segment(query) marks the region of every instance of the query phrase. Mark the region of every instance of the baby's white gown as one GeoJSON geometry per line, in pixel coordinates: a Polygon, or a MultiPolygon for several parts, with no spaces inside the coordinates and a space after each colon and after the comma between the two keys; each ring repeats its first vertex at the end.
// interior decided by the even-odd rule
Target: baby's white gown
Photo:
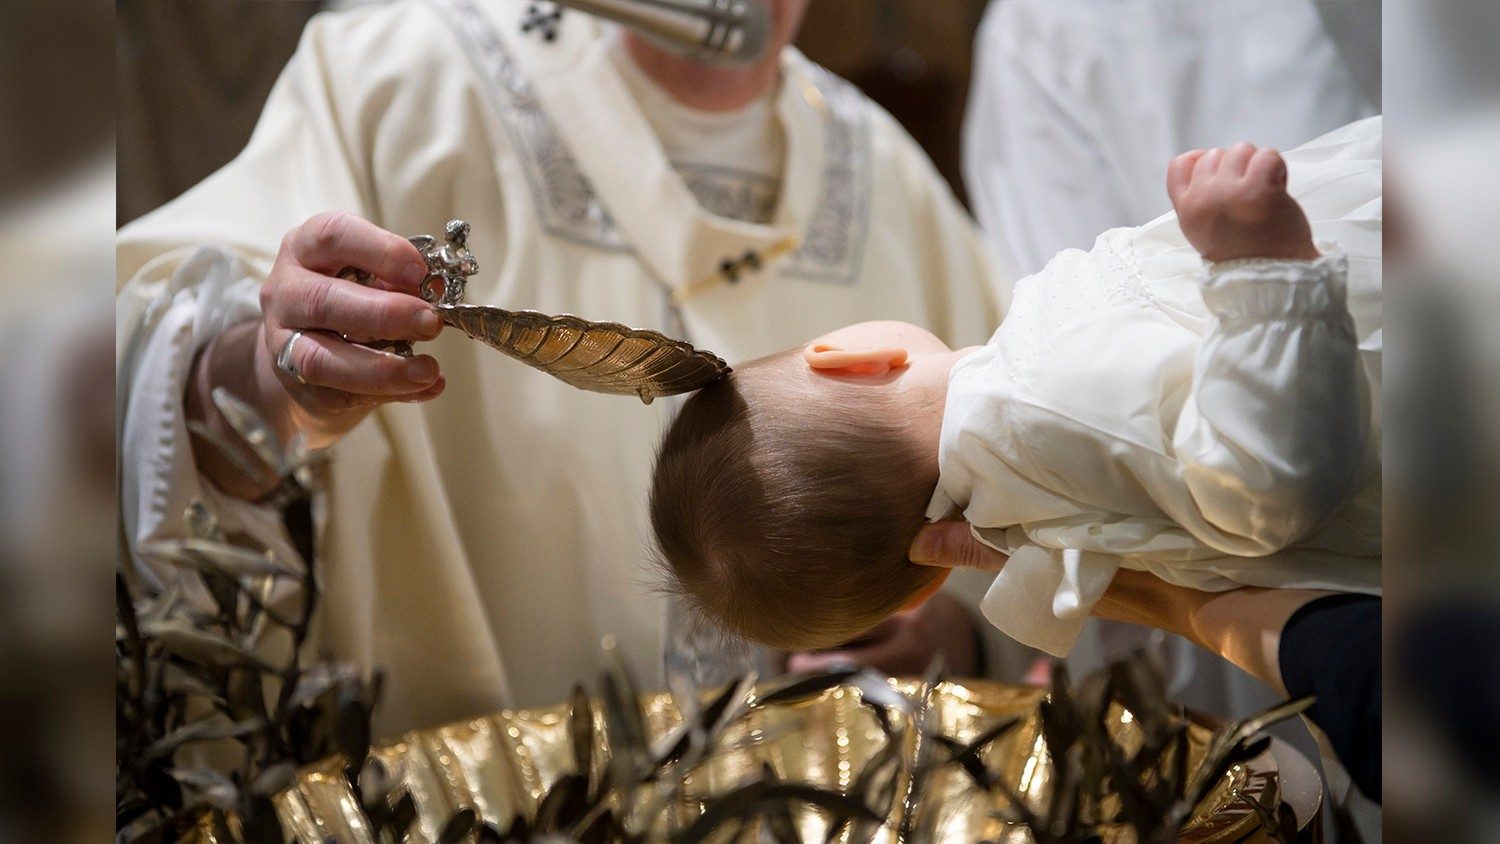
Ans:
{"type": "Polygon", "coordinates": [[[1243,585],[1379,593],[1381,548],[1380,368],[1381,336],[1382,121],[1378,116],[1340,129],[1289,153],[1291,192],[1305,208],[1325,257],[1317,262],[1246,262],[1207,269],[1170,214],[1139,228],[1106,231],[1091,250],[1062,252],[1041,272],[1018,282],[1008,317],[986,346],[960,361],[951,376],[940,447],[941,477],[928,516],[935,519],[962,513],[981,540],[1012,555],[981,604],[988,619],[1022,643],[1064,656],[1119,567],[1148,571],[1172,583],[1215,592],[1243,585]]]}

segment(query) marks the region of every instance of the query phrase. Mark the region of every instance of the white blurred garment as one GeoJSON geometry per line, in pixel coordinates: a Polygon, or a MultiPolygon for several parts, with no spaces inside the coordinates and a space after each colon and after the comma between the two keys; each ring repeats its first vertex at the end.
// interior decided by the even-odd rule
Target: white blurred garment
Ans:
{"type": "Polygon", "coordinates": [[[1318,262],[1241,260],[1205,269],[1171,214],[1139,228],[1106,231],[1090,251],[1064,250],[1041,271],[1018,282],[1006,320],[988,344],[959,361],[950,378],[939,455],[941,478],[929,517],[941,518],[958,506],[981,540],[1011,555],[982,604],[986,616],[1015,640],[1064,657],[1119,567],[1144,570],[1175,584],[1212,591],[1251,586],[1379,593],[1381,544],[1380,407],[1382,204],[1381,120],[1371,117],[1287,153],[1291,191],[1306,211],[1326,254],[1318,262]]]}
{"type": "Polygon", "coordinates": [[[1179,152],[1247,141],[1286,150],[1381,109],[1380,0],[994,0],[976,38],[975,68],[964,129],[964,177],[975,213],[1001,265],[1016,278],[1037,271],[1062,248],[1087,248],[1100,231],[1145,223],[1170,209],[1164,185],[1167,164],[1179,152]]]}
{"type": "MultiPolygon", "coordinates": [[[[195,353],[226,327],[258,316],[257,292],[284,233],[319,211],[347,209],[399,234],[438,233],[449,218],[466,218],[481,272],[467,284],[466,302],[589,316],[669,332],[735,360],[767,354],[861,319],[907,319],[926,325],[953,345],[980,342],[999,320],[1002,293],[971,222],[921,151],[890,117],[852,87],[788,49],[772,105],[784,146],[770,219],[754,223],[765,175],[716,168],[689,176],[675,168],[613,61],[601,26],[587,15],[565,12],[553,41],[522,30],[526,3],[448,0],[375,6],[316,18],[268,101],[255,134],[241,156],[183,196],[122,230],[117,246],[122,521],[132,544],[181,533],[180,515],[190,499],[203,498],[226,524],[290,554],[278,513],[219,495],[195,470],[181,400],[195,353]],[[672,302],[671,295],[719,272],[722,263],[797,237],[802,247],[672,302]]],[[[663,600],[654,587],[644,503],[653,453],[672,406],[581,392],[510,360],[452,330],[424,348],[441,362],[449,387],[434,403],[384,405],[333,448],[326,486],[314,505],[325,591],[314,649],[386,672],[376,729],[386,734],[518,705],[552,704],[601,669],[599,640],[610,634],[640,670],[661,663],[663,600]]]]}

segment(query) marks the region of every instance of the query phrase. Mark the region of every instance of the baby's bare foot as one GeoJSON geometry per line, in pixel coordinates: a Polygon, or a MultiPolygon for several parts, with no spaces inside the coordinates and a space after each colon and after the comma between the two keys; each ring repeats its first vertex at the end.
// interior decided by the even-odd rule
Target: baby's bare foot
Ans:
{"type": "Polygon", "coordinates": [[[1206,260],[1217,262],[1245,258],[1313,260],[1319,257],[1305,213],[1287,191],[1287,165],[1281,155],[1273,149],[1259,149],[1246,142],[1229,149],[1196,150],[1177,157],[1168,170],[1168,190],[1185,236],[1206,260]]]}

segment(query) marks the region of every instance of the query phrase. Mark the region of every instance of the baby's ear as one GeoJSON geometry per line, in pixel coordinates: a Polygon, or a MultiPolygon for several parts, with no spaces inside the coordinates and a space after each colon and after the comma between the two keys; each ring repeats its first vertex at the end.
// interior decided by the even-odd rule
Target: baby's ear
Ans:
{"type": "Polygon", "coordinates": [[[803,354],[805,362],[813,370],[833,374],[862,375],[883,375],[894,369],[902,368],[908,364],[908,353],[906,349],[897,347],[883,347],[852,349],[844,349],[824,343],[815,343],[806,347],[803,354]]]}

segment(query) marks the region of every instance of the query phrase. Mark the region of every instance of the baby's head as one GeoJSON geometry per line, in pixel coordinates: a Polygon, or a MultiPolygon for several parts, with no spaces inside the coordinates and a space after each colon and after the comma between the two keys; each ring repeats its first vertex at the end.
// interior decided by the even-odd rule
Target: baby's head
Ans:
{"type": "Polygon", "coordinates": [[[708,616],[735,633],[786,651],[825,648],[850,640],[896,610],[919,603],[940,585],[946,570],[913,565],[906,558],[937,481],[937,435],[952,352],[929,332],[901,323],[865,323],[837,331],[807,346],[738,365],[729,377],[691,396],[666,435],[656,467],[649,507],[658,546],[676,589],[708,616]]]}

